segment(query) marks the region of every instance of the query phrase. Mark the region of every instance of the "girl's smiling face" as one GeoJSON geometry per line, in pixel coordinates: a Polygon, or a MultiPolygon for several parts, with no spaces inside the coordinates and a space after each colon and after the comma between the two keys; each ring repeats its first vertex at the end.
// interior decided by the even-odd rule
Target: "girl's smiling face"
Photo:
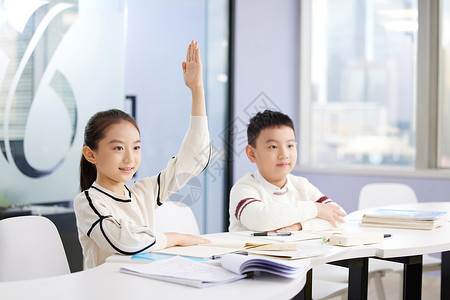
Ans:
{"type": "Polygon", "coordinates": [[[99,141],[97,149],[92,151],[92,156],[97,169],[97,175],[96,182],[102,186],[116,193],[120,194],[124,193],[123,185],[130,180],[136,172],[140,164],[141,159],[140,138],[139,132],[134,125],[127,121],[122,121],[118,123],[110,125],[104,132],[104,138],[99,141]]]}

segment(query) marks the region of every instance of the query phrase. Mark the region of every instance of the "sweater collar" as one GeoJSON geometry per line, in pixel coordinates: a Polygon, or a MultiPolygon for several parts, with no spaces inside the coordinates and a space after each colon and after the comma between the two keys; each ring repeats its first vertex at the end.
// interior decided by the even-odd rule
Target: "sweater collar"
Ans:
{"type": "Polygon", "coordinates": [[[257,171],[253,174],[253,176],[261,185],[266,192],[270,195],[282,195],[286,193],[287,193],[291,184],[289,178],[290,177],[286,177],[287,180],[286,183],[281,189],[275,185],[274,185],[269,182],[260,174],[259,170],[255,170],[257,171]]]}
{"type": "Polygon", "coordinates": [[[129,189],[124,185],[124,195],[118,194],[111,191],[98,184],[97,182],[94,182],[91,187],[96,189],[106,195],[115,200],[122,202],[130,202],[131,200],[131,193],[129,189]]]}

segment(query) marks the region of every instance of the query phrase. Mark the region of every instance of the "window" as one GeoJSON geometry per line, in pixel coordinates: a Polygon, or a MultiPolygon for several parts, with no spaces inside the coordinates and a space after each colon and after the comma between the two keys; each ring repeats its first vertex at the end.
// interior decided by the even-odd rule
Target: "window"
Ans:
{"type": "Polygon", "coordinates": [[[440,82],[439,108],[438,151],[438,166],[442,168],[450,168],[450,138],[449,134],[450,122],[450,49],[450,5],[449,1],[442,1],[441,6],[441,20],[440,53],[440,61],[439,65],[441,66],[439,82],[440,82]]]}
{"type": "Polygon", "coordinates": [[[417,1],[353,1],[322,0],[311,2],[311,83],[309,159],[309,163],[315,165],[413,165],[415,158],[415,127],[414,118],[416,57],[418,17],[417,10],[417,1]]]}
{"type": "Polygon", "coordinates": [[[300,164],[314,167],[367,168],[405,167],[410,168],[450,168],[450,141],[448,137],[450,97],[450,32],[447,28],[450,22],[450,4],[440,4],[423,0],[383,0],[363,1],[316,0],[302,2],[301,35],[300,143],[300,164]],[[438,50],[434,44],[438,38],[433,39],[433,33],[441,33],[441,46],[438,50]],[[434,52],[440,50],[439,63],[434,52]],[[440,84],[435,84],[438,75],[440,84]]]}

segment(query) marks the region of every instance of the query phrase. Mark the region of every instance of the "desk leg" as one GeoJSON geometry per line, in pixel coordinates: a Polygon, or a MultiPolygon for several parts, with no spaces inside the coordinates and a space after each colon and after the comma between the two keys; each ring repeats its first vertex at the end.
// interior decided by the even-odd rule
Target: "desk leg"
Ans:
{"type": "MultiPolygon", "coordinates": [[[[403,299],[421,299],[422,287],[422,269],[423,260],[422,255],[416,255],[418,256],[402,257],[385,259],[392,261],[402,263],[404,264],[403,285],[403,299]]],[[[446,297],[442,299],[447,299],[446,297]]]]}
{"type": "Polygon", "coordinates": [[[445,251],[447,252],[442,252],[441,257],[441,299],[450,299],[450,284],[449,286],[450,278],[450,251],[445,251]]]}
{"type": "Polygon", "coordinates": [[[295,300],[311,300],[312,298],[312,269],[310,269],[307,273],[306,277],[306,281],[305,285],[301,291],[292,299],[295,300]]]}
{"type": "Polygon", "coordinates": [[[368,258],[354,258],[356,259],[351,259],[333,262],[330,264],[333,264],[349,268],[348,291],[348,299],[355,299],[367,300],[368,290],[368,258]]]}

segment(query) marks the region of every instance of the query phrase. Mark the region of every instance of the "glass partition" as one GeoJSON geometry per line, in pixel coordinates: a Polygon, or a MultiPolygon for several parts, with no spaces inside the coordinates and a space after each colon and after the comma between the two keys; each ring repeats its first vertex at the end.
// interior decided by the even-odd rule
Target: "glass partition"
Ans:
{"type": "Polygon", "coordinates": [[[96,111],[114,107],[123,108],[124,98],[124,1],[99,1],[81,0],[49,1],[5,0],[0,3],[0,144],[2,152],[0,156],[0,205],[24,204],[71,201],[78,192],[79,179],[78,168],[81,153],[84,126],[91,115],[96,111]]]}

